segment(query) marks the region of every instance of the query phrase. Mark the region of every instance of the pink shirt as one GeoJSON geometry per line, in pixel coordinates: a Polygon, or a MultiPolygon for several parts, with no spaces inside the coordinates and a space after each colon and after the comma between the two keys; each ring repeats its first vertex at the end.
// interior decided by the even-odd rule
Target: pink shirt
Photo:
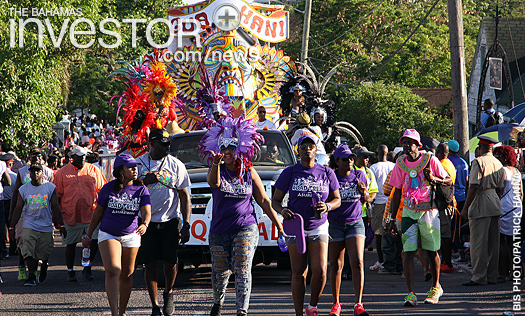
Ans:
{"type": "MultiPolygon", "coordinates": [[[[410,188],[412,180],[407,172],[405,171],[396,163],[391,175],[389,182],[389,184],[398,189],[403,189],[403,192],[410,192],[410,188]]],[[[430,184],[424,176],[422,167],[417,176],[419,183],[419,189],[418,203],[430,202],[431,200],[430,194],[431,190],[430,184]]],[[[443,167],[439,160],[434,156],[432,156],[429,162],[429,166],[434,176],[445,179],[448,174],[443,167]]],[[[417,161],[413,162],[408,161],[406,155],[403,160],[406,166],[410,168],[414,168],[420,164],[424,156],[422,155],[417,161]]]]}

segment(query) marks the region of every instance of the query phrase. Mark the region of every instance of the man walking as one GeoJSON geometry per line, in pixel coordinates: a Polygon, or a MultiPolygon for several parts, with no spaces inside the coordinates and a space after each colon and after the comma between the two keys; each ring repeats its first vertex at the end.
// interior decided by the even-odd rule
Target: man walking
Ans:
{"type": "MultiPolygon", "coordinates": [[[[90,151],[84,147],[77,146],[70,151],[71,162],[66,165],[56,172],[54,183],[60,200],[60,204],[65,225],[66,234],[63,238],[63,242],[66,246],[65,256],[68,273],[68,282],[77,282],[76,275],[74,269],[75,253],[77,243],[82,241],[82,236],[86,234],[96,205],[96,200],[98,193],[102,187],[107,181],[99,169],[91,164],[86,162],[86,156],[90,151]]],[[[96,240],[98,239],[98,228],[94,233],[92,237],[95,241],[91,243],[90,263],[94,260],[98,248],[96,240]]],[[[94,280],[91,271],[91,265],[83,268],[83,274],[86,280],[94,280]]]]}
{"type": "Polygon", "coordinates": [[[444,291],[439,283],[440,261],[437,252],[440,248],[440,229],[439,212],[432,203],[431,190],[431,184],[451,184],[451,180],[437,158],[427,153],[421,153],[418,149],[422,147],[419,133],[413,129],[406,129],[400,141],[406,156],[402,156],[397,160],[388,183],[396,188],[392,200],[392,210],[389,231],[392,231],[400,201],[402,191],[404,199],[401,225],[403,246],[404,251],[403,266],[409,293],[405,298],[404,306],[417,306],[417,298],[414,292],[414,257],[418,247],[418,239],[421,238],[421,248],[427,251],[430,261],[433,278],[433,284],[424,303],[437,304],[444,291]]]}
{"type": "Polygon", "coordinates": [[[139,177],[147,186],[150,193],[151,205],[151,220],[147,231],[142,237],[142,241],[137,258],[138,264],[145,264],[145,279],[152,306],[152,315],[161,315],[158,296],[157,269],[157,261],[162,259],[164,267],[165,284],[163,312],[164,315],[173,315],[174,311],[173,296],[173,288],[177,271],[179,237],[182,243],[188,242],[190,235],[191,202],[188,188],[190,184],[189,176],[183,163],[169,154],[170,146],[170,140],[168,132],[163,129],[156,129],[151,131],[149,137],[150,151],[137,159],[139,163],[139,177]],[[182,214],[182,228],[180,231],[181,220],[178,213],[182,214]]]}
{"type": "Polygon", "coordinates": [[[501,199],[505,185],[505,172],[500,161],[493,156],[493,146],[497,141],[487,136],[479,136],[479,150],[480,156],[473,160],[469,180],[469,187],[464,207],[461,214],[465,218],[468,214],[470,233],[470,248],[472,268],[472,279],[462,285],[466,286],[484,285],[497,282],[500,238],[499,225],[499,218],[502,214],[501,199]]]}
{"type": "Polygon", "coordinates": [[[21,253],[25,260],[29,274],[23,286],[36,286],[36,277],[35,272],[38,266],[38,261],[42,260],[41,268],[39,276],[39,283],[44,282],[47,276],[48,259],[53,247],[53,222],[58,229],[62,228],[63,222],[56,192],[55,185],[45,180],[43,174],[43,166],[37,162],[30,165],[30,173],[31,181],[20,187],[14,212],[10,227],[14,228],[20,218],[23,208],[24,210],[24,218],[22,232],[22,237],[21,253]]]}
{"type": "Polygon", "coordinates": [[[388,198],[383,191],[383,186],[390,171],[394,168],[395,164],[387,160],[388,148],[386,145],[379,145],[376,151],[378,162],[372,165],[370,169],[373,173],[377,182],[378,191],[377,192],[371,214],[372,221],[370,222],[375,235],[377,253],[378,255],[378,263],[381,264],[381,268],[383,268],[384,258],[382,250],[382,235],[384,230],[382,222],[386,203],[388,198]]]}
{"type": "MultiPolygon", "coordinates": [[[[0,155],[0,161],[3,161],[6,165],[8,174],[11,181],[11,185],[7,186],[7,180],[3,186],[2,199],[0,202],[3,206],[0,206],[1,209],[3,207],[5,224],[9,227],[9,213],[11,208],[10,205],[11,199],[13,194],[16,181],[17,174],[12,171],[14,156],[13,154],[7,153],[0,155]]],[[[15,240],[13,233],[9,237],[10,241],[9,250],[8,254],[4,255],[6,259],[9,255],[15,255],[16,251],[16,245],[15,240]]],[[[0,234],[5,233],[5,225],[1,226],[3,230],[0,234]]],[[[4,243],[6,238],[4,237],[3,241],[1,246],[5,245],[4,243]]],[[[0,217],[0,222],[2,219],[0,217]]]]}

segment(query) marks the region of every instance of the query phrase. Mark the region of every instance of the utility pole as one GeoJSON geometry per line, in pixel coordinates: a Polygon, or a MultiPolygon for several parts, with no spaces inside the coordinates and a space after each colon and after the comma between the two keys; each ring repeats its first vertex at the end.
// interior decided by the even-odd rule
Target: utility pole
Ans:
{"type": "Polygon", "coordinates": [[[453,110],[453,129],[454,137],[460,144],[460,155],[467,161],[469,161],[468,152],[469,148],[468,129],[468,115],[467,102],[466,79],[464,53],[463,19],[462,14],[462,0],[448,0],[449,33],[450,37],[451,65],[452,102],[453,110]]]}
{"type": "MultiPolygon", "coordinates": [[[[303,32],[302,43],[301,59],[300,60],[301,63],[305,63],[307,58],[308,52],[308,47],[309,31],[310,27],[311,9],[312,0],[306,0],[304,16],[303,32]]],[[[305,70],[303,68],[303,74],[305,70]]]]}

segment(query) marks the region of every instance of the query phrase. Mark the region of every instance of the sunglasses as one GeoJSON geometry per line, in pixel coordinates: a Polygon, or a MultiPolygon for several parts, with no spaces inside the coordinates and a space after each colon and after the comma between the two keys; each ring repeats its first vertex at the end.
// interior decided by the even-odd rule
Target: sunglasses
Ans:
{"type": "Polygon", "coordinates": [[[316,145],[312,143],[307,143],[309,144],[302,144],[298,147],[302,150],[313,149],[317,146],[316,145]]]}
{"type": "Polygon", "coordinates": [[[342,158],[340,159],[344,162],[354,161],[354,160],[353,156],[352,158],[348,157],[344,158],[342,158]]]}
{"type": "Polygon", "coordinates": [[[222,146],[221,146],[220,150],[223,151],[229,150],[233,152],[236,148],[236,146],[230,145],[226,147],[222,146]]]}
{"type": "Polygon", "coordinates": [[[258,113],[266,113],[266,111],[258,111],[258,113]]]}

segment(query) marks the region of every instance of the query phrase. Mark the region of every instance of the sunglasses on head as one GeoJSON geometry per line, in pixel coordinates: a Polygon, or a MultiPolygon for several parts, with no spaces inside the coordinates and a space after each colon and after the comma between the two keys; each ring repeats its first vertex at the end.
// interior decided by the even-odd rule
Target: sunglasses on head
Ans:
{"type": "Polygon", "coordinates": [[[302,144],[298,147],[302,150],[312,149],[316,147],[316,145],[312,143],[308,143],[306,144],[302,144]]]}

